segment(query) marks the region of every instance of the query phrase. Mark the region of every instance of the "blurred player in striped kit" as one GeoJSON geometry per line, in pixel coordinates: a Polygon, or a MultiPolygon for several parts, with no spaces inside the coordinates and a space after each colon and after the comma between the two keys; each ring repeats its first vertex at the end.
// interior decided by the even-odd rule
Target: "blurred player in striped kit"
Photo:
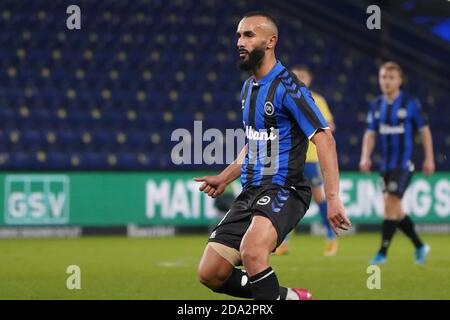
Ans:
{"type": "Polygon", "coordinates": [[[409,238],[415,246],[415,261],[419,264],[423,264],[430,249],[428,245],[424,244],[414,229],[414,224],[410,217],[406,215],[401,206],[401,200],[415,170],[414,165],[414,138],[416,134],[420,133],[425,156],[422,168],[425,175],[433,174],[435,167],[431,132],[428,125],[427,117],[418,100],[400,89],[402,82],[402,69],[396,62],[387,62],[381,65],[379,72],[379,82],[382,94],[371,103],[367,118],[367,129],[363,139],[360,167],[362,172],[370,173],[371,165],[371,155],[375,145],[375,136],[379,135],[382,159],[380,168],[381,182],[384,195],[384,220],[382,226],[382,241],[380,249],[371,260],[369,264],[384,264],[387,260],[387,252],[397,228],[401,229],[409,238]]]}

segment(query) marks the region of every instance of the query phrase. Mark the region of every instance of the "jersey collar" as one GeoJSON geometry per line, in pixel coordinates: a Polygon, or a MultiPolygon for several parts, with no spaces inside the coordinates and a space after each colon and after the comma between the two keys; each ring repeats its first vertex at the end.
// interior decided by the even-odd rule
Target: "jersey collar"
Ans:
{"type": "MultiPolygon", "coordinates": [[[[391,105],[395,105],[401,101],[403,94],[403,92],[404,91],[400,90],[399,95],[392,101],[391,105]]],[[[389,105],[389,103],[385,97],[384,94],[382,97],[385,104],[388,105],[389,105]]]]}
{"type": "Polygon", "coordinates": [[[271,71],[258,81],[256,83],[254,77],[253,79],[253,84],[258,84],[256,85],[261,86],[267,83],[269,83],[285,68],[281,63],[281,62],[277,60],[277,62],[275,66],[271,69],[271,71]]]}

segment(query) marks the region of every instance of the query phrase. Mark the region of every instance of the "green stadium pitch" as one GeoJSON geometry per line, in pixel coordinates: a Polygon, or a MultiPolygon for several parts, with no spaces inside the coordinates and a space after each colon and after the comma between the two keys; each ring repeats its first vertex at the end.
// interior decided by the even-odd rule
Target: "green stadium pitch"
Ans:
{"type": "MultiPolygon", "coordinates": [[[[0,241],[0,299],[162,299],[166,300],[205,299],[229,299],[226,295],[212,293],[198,282],[196,272],[197,264],[208,237],[195,235],[163,238],[89,237],[70,239],[9,239],[0,241]],[[79,289],[68,289],[73,274],[69,266],[79,266],[79,289]]],[[[450,252],[448,248],[449,235],[424,235],[424,239],[433,248],[424,266],[414,265],[413,247],[402,234],[397,234],[389,252],[388,263],[381,267],[381,289],[368,289],[367,283],[370,276],[367,269],[369,260],[377,248],[380,240],[378,234],[358,234],[341,237],[338,255],[334,257],[322,257],[323,238],[306,235],[295,235],[290,238],[290,254],[281,257],[273,256],[270,261],[282,285],[309,288],[317,299],[450,299],[450,252]]]]}

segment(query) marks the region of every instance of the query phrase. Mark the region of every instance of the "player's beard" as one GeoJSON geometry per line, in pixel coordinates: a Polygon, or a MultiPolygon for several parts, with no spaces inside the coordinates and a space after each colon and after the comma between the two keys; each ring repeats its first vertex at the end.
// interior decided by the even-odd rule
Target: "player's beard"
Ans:
{"type": "Polygon", "coordinates": [[[248,58],[243,60],[240,60],[239,65],[239,67],[243,70],[248,71],[255,70],[261,63],[265,55],[265,46],[261,46],[261,47],[256,48],[251,52],[248,54],[248,58]]]}

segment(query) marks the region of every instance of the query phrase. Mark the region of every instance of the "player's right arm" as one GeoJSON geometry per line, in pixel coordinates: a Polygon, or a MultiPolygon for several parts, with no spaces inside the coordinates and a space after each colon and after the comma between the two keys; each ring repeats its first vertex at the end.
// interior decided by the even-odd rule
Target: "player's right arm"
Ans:
{"type": "Polygon", "coordinates": [[[363,137],[361,157],[359,166],[361,171],[366,173],[370,173],[372,163],[371,161],[371,157],[376,141],[376,133],[378,129],[379,125],[379,120],[376,115],[375,108],[375,102],[370,106],[367,118],[367,129],[363,137]]]}
{"type": "Polygon", "coordinates": [[[241,168],[247,153],[247,145],[245,145],[236,159],[218,175],[212,176],[204,176],[193,179],[198,182],[203,182],[199,189],[201,191],[208,194],[211,197],[215,198],[223,193],[228,184],[229,184],[238,178],[241,174],[241,168]]]}
{"type": "MultiPolygon", "coordinates": [[[[235,160],[218,175],[212,176],[206,176],[195,178],[193,179],[198,182],[203,182],[199,189],[205,193],[209,196],[215,198],[223,193],[228,184],[240,177],[241,173],[241,168],[246,156],[247,152],[247,145],[245,145],[235,160]]],[[[245,91],[247,90],[251,80],[249,77],[244,83],[242,87],[240,97],[244,104],[245,98],[245,91]]]]}
{"type": "Polygon", "coordinates": [[[428,118],[423,109],[418,99],[414,99],[409,106],[412,112],[412,119],[414,124],[419,130],[422,141],[425,156],[423,164],[423,173],[428,176],[433,174],[435,170],[435,166],[434,157],[432,135],[429,127],[428,118]]]}

